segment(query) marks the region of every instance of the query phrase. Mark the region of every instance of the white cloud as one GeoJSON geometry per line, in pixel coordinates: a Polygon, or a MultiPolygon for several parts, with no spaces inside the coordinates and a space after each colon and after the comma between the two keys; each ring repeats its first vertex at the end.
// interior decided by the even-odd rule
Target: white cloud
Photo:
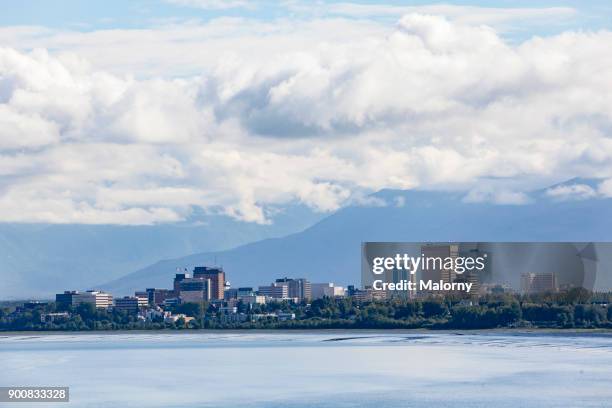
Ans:
{"type": "Polygon", "coordinates": [[[501,205],[521,205],[529,203],[530,201],[529,197],[523,192],[512,191],[504,189],[497,190],[478,188],[478,187],[468,192],[463,201],[467,203],[479,203],[488,202],[501,205]]]}
{"type": "Polygon", "coordinates": [[[612,178],[611,178],[602,182],[598,187],[598,189],[599,193],[606,197],[612,197],[612,178]]]}
{"type": "Polygon", "coordinates": [[[562,200],[577,200],[594,198],[598,195],[597,191],[588,185],[582,184],[573,184],[571,185],[562,185],[551,188],[546,190],[546,195],[555,199],[562,200]]]}
{"type": "Polygon", "coordinates": [[[502,204],[524,204],[528,199],[520,191],[520,181],[594,175],[612,178],[612,79],[611,32],[567,33],[547,38],[535,38],[518,45],[509,44],[492,29],[429,15],[413,14],[402,17],[393,29],[372,21],[340,19],[280,20],[266,23],[232,19],[148,29],[71,33],[47,31],[41,37],[23,29],[18,33],[0,32],[0,38],[21,38],[23,48],[39,45],[56,51],[0,48],[0,213],[3,221],[147,224],[185,219],[195,207],[252,222],[268,223],[273,209],[298,200],[318,211],[332,211],[347,203],[363,203],[365,194],[381,189],[446,188],[469,190],[466,201],[489,201],[502,204]],[[478,189],[482,180],[516,180],[514,188],[478,189]]]}
{"type": "Polygon", "coordinates": [[[35,113],[27,115],[20,114],[19,112],[4,105],[0,105],[0,134],[5,136],[0,139],[0,149],[6,149],[42,146],[55,142],[59,140],[59,130],[57,124],[53,122],[45,120],[39,115],[35,113]]]}

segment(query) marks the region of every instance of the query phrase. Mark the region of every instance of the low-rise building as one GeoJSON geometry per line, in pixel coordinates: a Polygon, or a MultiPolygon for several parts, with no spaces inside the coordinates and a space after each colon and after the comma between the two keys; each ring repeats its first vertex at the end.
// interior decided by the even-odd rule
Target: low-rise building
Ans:
{"type": "Polygon", "coordinates": [[[122,311],[125,311],[129,313],[138,313],[139,309],[148,305],[148,299],[144,303],[141,298],[135,297],[126,296],[124,297],[115,299],[115,309],[122,311]]]}
{"type": "Polygon", "coordinates": [[[481,295],[486,295],[490,294],[497,295],[507,293],[512,293],[512,285],[505,283],[486,283],[480,285],[479,291],[481,295]]]}
{"type": "Polygon", "coordinates": [[[224,292],[224,300],[228,301],[237,299],[238,295],[238,289],[234,288],[226,288],[224,292]]]}
{"type": "Polygon", "coordinates": [[[145,321],[164,321],[166,317],[170,316],[172,314],[168,311],[165,311],[159,307],[155,307],[145,311],[141,314],[145,319],[145,321]]]}
{"type": "Polygon", "coordinates": [[[178,292],[172,289],[148,288],[147,287],[146,292],[148,296],[148,301],[150,305],[162,305],[166,299],[174,298],[178,296],[178,292]]]}
{"type": "Polygon", "coordinates": [[[266,302],[266,296],[258,295],[251,295],[247,296],[243,296],[238,299],[243,302],[245,304],[253,305],[254,304],[265,304],[266,302]]]}
{"type": "Polygon", "coordinates": [[[169,298],[165,300],[164,299],[163,305],[164,307],[169,308],[179,305],[181,302],[180,298],[176,297],[174,298],[169,298]]]}
{"type": "Polygon", "coordinates": [[[558,290],[555,273],[527,273],[521,275],[521,289],[522,293],[529,294],[548,292],[555,292],[558,290]]]}
{"type": "Polygon", "coordinates": [[[45,313],[41,314],[40,319],[42,323],[49,322],[54,322],[60,320],[65,320],[69,319],[71,315],[67,312],[57,312],[53,313],[45,313]]]}
{"type": "Polygon", "coordinates": [[[325,297],[335,298],[336,297],[343,297],[345,294],[345,290],[343,287],[334,285],[334,283],[329,282],[327,283],[312,283],[311,285],[312,299],[319,299],[325,297]]]}
{"type": "Polygon", "coordinates": [[[295,319],[295,315],[294,313],[286,312],[279,312],[278,311],[277,316],[280,321],[293,320],[295,319]]]}
{"type": "Polygon", "coordinates": [[[184,314],[178,314],[174,315],[170,314],[163,319],[167,323],[175,323],[180,320],[183,319],[186,324],[195,319],[192,317],[187,316],[184,314]]]}
{"type": "Polygon", "coordinates": [[[255,293],[254,289],[251,287],[239,287],[237,290],[237,297],[253,296],[255,293]]]}
{"type": "Polygon", "coordinates": [[[101,291],[90,290],[85,292],[76,294],[72,298],[72,304],[75,306],[86,303],[93,304],[95,308],[100,308],[105,309],[111,307],[113,304],[113,299],[112,295],[101,291]]]}
{"type": "Polygon", "coordinates": [[[223,314],[218,318],[221,323],[240,323],[245,322],[248,318],[247,314],[241,313],[236,313],[234,314],[223,314]]]}
{"type": "Polygon", "coordinates": [[[154,303],[149,302],[149,293],[146,291],[136,291],[134,295],[135,297],[139,298],[140,302],[141,303],[145,306],[151,305],[154,303]]]}
{"type": "Polygon", "coordinates": [[[219,307],[218,310],[220,313],[229,314],[233,314],[237,313],[237,307],[223,306],[221,307],[219,307]]]}
{"type": "Polygon", "coordinates": [[[363,290],[357,289],[351,289],[352,297],[357,301],[362,302],[378,300],[379,301],[387,299],[387,291],[381,291],[375,290],[371,287],[367,287],[363,290]]]}
{"type": "Polygon", "coordinates": [[[289,290],[288,285],[284,284],[280,284],[275,282],[270,285],[264,286],[259,286],[258,290],[258,294],[266,297],[280,299],[284,298],[288,298],[289,294],[289,290]]]}
{"type": "Polygon", "coordinates": [[[60,307],[65,309],[73,304],[73,298],[74,296],[79,294],[81,292],[75,291],[64,291],[63,293],[57,294],[56,295],[56,302],[60,307]]]}

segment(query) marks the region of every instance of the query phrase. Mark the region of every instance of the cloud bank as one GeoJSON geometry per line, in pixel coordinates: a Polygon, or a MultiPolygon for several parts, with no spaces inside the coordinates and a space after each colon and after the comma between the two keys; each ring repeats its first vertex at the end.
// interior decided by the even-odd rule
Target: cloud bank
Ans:
{"type": "MultiPolygon", "coordinates": [[[[257,23],[236,19],[221,19],[179,27],[83,33],[41,32],[40,28],[3,29],[0,36],[6,43],[23,45],[0,49],[0,218],[6,222],[145,224],[181,221],[196,208],[251,222],[267,223],[275,208],[299,201],[318,211],[332,211],[349,202],[363,201],[364,194],[383,188],[449,188],[470,190],[486,180],[556,180],[578,175],[612,178],[612,32],[573,32],[511,44],[490,27],[449,20],[439,16],[415,13],[406,15],[392,28],[372,22],[337,18],[257,23]]],[[[526,201],[520,191],[486,190],[468,195],[466,200],[519,204],[526,201]]],[[[611,191],[607,182],[601,191],[611,191]]]]}

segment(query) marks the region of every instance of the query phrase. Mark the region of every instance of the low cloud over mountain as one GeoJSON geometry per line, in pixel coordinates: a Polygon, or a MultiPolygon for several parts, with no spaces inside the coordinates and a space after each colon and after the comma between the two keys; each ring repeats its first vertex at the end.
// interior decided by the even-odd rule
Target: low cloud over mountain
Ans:
{"type": "MultiPolygon", "coordinates": [[[[177,268],[186,268],[216,262],[223,265],[233,286],[264,285],[281,276],[305,277],[315,282],[334,282],[342,284],[360,284],[361,243],[366,241],[431,242],[606,242],[612,241],[612,199],[602,197],[579,200],[559,200],[542,193],[546,189],[528,194],[528,200],[524,205],[466,202],[459,193],[385,190],[375,195],[381,201],[403,205],[373,206],[351,206],[341,210],[302,232],[282,238],[264,240],[227,251],[201,253],[175,259],[161,261],[103,286],[116,293],[128,293],[139,288],[150,287],[168,287],[177,268]]],[[[612,290],[612,270],[601,269],[598,273],[594,288],[600,290],[612,290]]],[[[576,179],[552,187],[573,189],[577,185],[597,184],[597,180],[576,179]]]]}

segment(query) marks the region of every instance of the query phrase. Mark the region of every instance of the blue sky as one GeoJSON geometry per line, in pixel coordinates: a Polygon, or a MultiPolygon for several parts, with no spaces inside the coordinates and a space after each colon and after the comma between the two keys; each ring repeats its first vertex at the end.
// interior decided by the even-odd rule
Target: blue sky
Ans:
{"type": "MultiPolygon", "coordinates": [[[[39,0],[24,0],[17,2],[5,0],[0,17],[0,24],[5,26],[20,25],[39,25],[49,27],[84,31],[114,28],[143,28],[169,20],[197,19],[204,21],[224,16],[241,17],[262,20],[290,17],[299,17],[301,13],[283,3],[300,4],[315,10],[317,6],[309,6],[315,2],[289,2],[267,1],[250,2],[248,7],[230,7],[182,5],[162,0],[143,1],[109,0],[102,1],[62,0],[51,1],[39,0]]],[[[531,33],[549,34],[568,29],[596,30],[610,27],[612,8],[611,2],[593,0],[579,1],[557,0],[478,1],[460,0],[449,2],[421,1],[391,1],[383,2],[356,0],[352,1],[321,1],[317,4],[339,4],[344,3],[395,6],[416,6],[438,4],[446,4],[498,8],[532,8],[567,7],[575,9],[577,13],[573,18],[564,20],[553,26],[531,26],[531,33]]],[[[395,21],[393,17],[371,16],[383,20],[395,21]]]]}

